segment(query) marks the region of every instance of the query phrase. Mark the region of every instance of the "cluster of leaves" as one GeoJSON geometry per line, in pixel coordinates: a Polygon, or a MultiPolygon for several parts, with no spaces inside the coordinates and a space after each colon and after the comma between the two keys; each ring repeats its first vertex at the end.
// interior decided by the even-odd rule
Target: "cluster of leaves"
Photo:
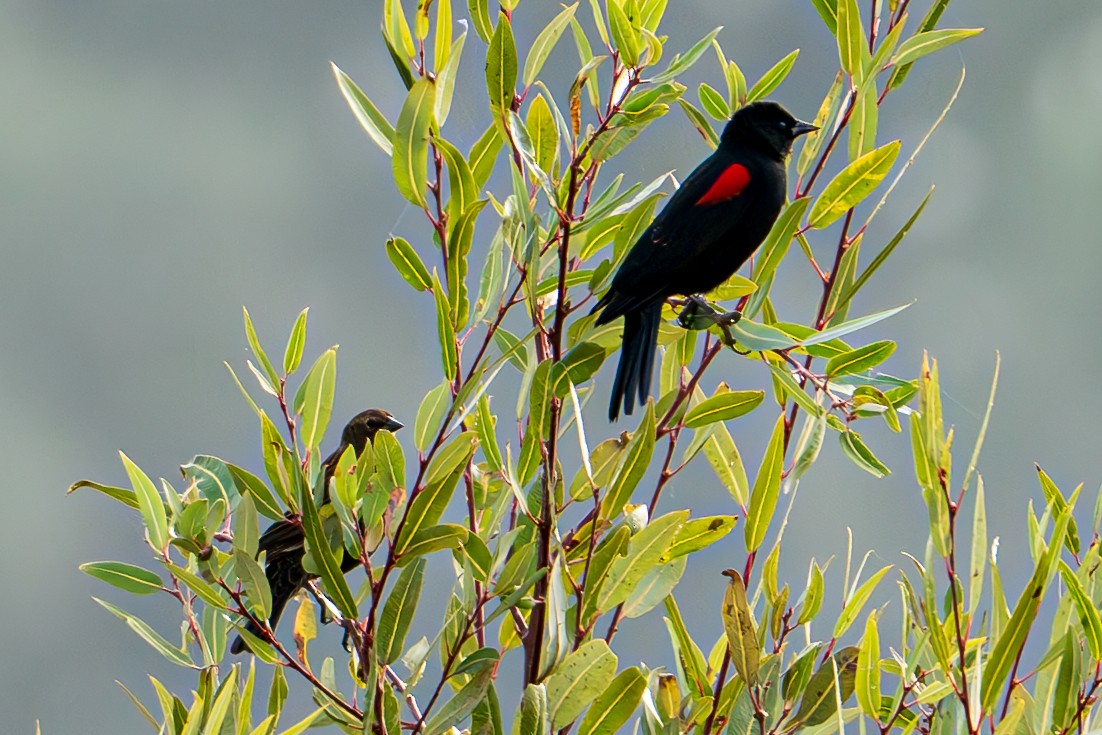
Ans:
{"type": "Polygon", "coordinates": [[[469,33],[457,35],[450,1],[422,2],[410,17],[399,0],[385,0],[381,31],[407,93],[394,123],[336,66],[337,84],[370,137],[391,160],[397,190],[424,214],[429,236],[389,239],[385,248],[399,275],[434,305],[443,380],[424,396],[406,448],[385,430],[358,456],[346,451],[328,489],[319,487],[321,448],[332,410],[336,351],[325,351],[289,393],[302,361],[307,315],[296,321],[279,371],[266,355],[245,312],[251,373],[279,408],[278,426],[237,381],[261,423],[264,478],[216,457],[199,456],[183,468],[186,490],[155,484],[124,455],[131,490],[82,481],[139,511],[160,572],[116,561],[86,564],[85,571],[131,593],[170,593],[184,610],[179,646],[127,611],[102,603],[172,662],[201,671],[191,706],[155,681],[161,718],[134,699],[151,724],[165,732],[275,733],[288,691],[287,669],[309,684],[319,709],[284,733],[327,722],[347,732],[503,733],[506,721],[496,675],[503,662],[521,671],[513,732],[608,735],[633,719],[646,734],[831,731],[858,717],[884,731],[1033,731],[1085,729],[1102,679],[1096,541],[1083,554],[1071,515],[1079,491],[1067,498],[1041,473],[1047,510],[1028,525],[1036,571],[1012,612],[986,541],[982,481],[977,477],[969,576],[957,574],[958,514],[973,478],[982,432],[959,492],[951,482],[951,438],[942,425],[936,362],[911,381],[873,371],[895,351],[893,341],[851,345],[849,336],[904,307],[851,318],[853,298],[901,243],[930,197],[861,268],[863,236],[925,139],[899,167],[900,141],[877,144],[878,110],[919,58],[979,31],[936,28],[948,1],[936,0],[908,36],[909,1],[870,2],[867,28],[855,0],[812,0],[838,47],[840,68],[796,157],[793,195],[757,256],[750,277],[736,276],[707,297],[725,312],[733,306],[745,316],[727,332],[713,323],[663,324],[659,390],[632,431],[591,442],[600,430],[584,419],[594,377],[619,343],[619,325],[596,326],[587,309],[655,211],[667,174],[643,185],[601,175],[612,160],[675,104],[710,145],[717,142],[711,122],[778,88],[798,58],[791,52],[752,86],[719,46],[717,29],[663,65],[665,0],[590,1],[599,54],[575,4],[564,7],[536,37],[521,63],[512,30],[518,0],[502,3],[495,19],[486,0],[468,0],[469,23],[484,48],[489,123],[466,153],[443,135],[469,33]],[[774,523],[782,487],[792,490],[816,461],[829,430],[856,465],[878,477],[888,473],[853,424],[901,430],[908,420],[918,482],[930,510],[931,543],[913,575],[900,573],[903,636],[882,659],[876,609],[855,645],[840,647],[891,566],[866,576],[846,562],[844,603],[832,622],[825,622],[826,570],[812,560],[801,593],[777,579],[784,524],[774,523]],[[257,555],[259,516],[281,519],[286,512],[304,528],[312,595],[344,630],[349,644],[348,677],[338,680],[334,659],[312,664],[308,648],[316,633],[314,603],[303,597],[290,649],[265,624],[272,596],[257,555]],[[730,577],[720,613],[725,633],[704,653],[683,621],[673,593],[691,555],[729,535],[741,515],[745,564],[730,577]],[[666,485],[701,454],[731,496],[731,514],[703,518],[659,507],[666,485]],[[674,655],[674,667],[621,666],[612,644],[622,624],[662,605],[674,655]],[[777,268],[791,252],[823,290],[815,314],[805,323],[783,320],[770,292],[777,268]],[[455,576],[434,639],[408,640],[432,553],[449,555],[455,576]],[[253,726],[255,662],[221,668],[228,636],[249,619],[262,629],[248,644],[275,672],[266,718],[253,726]],[[1055,572],[1070,592],[1058,605],[1049,649],[1028,678],[1021,669],[1022,649],[1055,572]],[[752,484],[729,424],[754,410],[777,412],[774,428],[752,484]],[[772,403],[762,391],[702,386],[734,339],[744,372],[759,370],[772,379],[772,403]],[[570,29],[579,69],[565,97],[558,100],[540,80],[541,67],[570,29]],[[718,59],[726,93],[701,83],[695,105],[678,79],[711,50],[718,59]],[[520,376],[515,403],[493,405],[488,388],[504,369],[520,376]],[[343,552],[360,559],[367,581],[355,594],[340,571],[343,552]],[[475,243],[486,253],[474,295],[467,283],[475,243]],[[577,442],[578,466],[567,472],[563,442],[577,442]],[[986,570],[990,570],[992,605],[980,614],[986,570]],[[486,187],[501,167],[509,183],[495,194],[486,187]]]}

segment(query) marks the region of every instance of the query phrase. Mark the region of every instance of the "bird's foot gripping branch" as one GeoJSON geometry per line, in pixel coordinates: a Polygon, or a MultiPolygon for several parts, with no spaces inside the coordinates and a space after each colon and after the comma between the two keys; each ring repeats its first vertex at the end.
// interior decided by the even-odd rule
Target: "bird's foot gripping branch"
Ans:
{"type": "MultiPolygon", "coordinates": [[[[381,31],[397,73],[390,87],[375,73],[370,96],[337,67],[336,82],[403,196],[420,216],[382,245],[437,340],[440,375],[426,390],[409,429],[381,410],[355,416],[338,440],[325,438],[334,410],[336,349],[327,350],[302,374],[306,312],[296,321],[279,367],[268,358],[246,313],[251,361],[231,371],[257,419],[258,451],[235,462],[200,454],[183,467],[183,483],[155,482],[123,454],[129,488],[83,481],[141,515],[148,557],[141,562],[91,562],[84,571],[131,594],[167,594],[179,604],[181,625],[146,621],[108,601],[101,603],[172,663],[197,670],[198,685],[187,703],[155,679],[154,695],[131,695],[143,716],[160,732],[296,733],[321,723],[345,733],[609,734],[636,727],[646,735],[829,733],[847,726],[905,733],[1066,732],[1094,730],[1102,657],[1097,541],[1072,520],[1080,491],[1065,494],[1039,471],[1046,510],[1028,517],[1029,582],[1012,605],[989,545],[982,479],[975,470],[986,419],[964,474],[953,472],[953,431],[943,423],[937,363],[926,360],[913,380],[881,371],[897,345],[860,336],[903,307],[870,312],[863,288],[895,252],[930,200],[883,206],[925,142],[892,140],[879,115],[926,56],[979,31],[938,27],[949,3],[813,1],[822,23],[807,43],[828,43],[840,61],[820,100],[788,101],[808,124],[771,102],[798,58],[792,51],[751,84],[741,68],[766,68],[760,60],[727,58],[718,28],[688,48],[667,48],[665,0],[606,0],[555,8],[537,3],[433,2],[385,1],[381,31]],[[869,446],[901,442],[906,423],[916,480],[889,489],[922,497],[930,542],[903,563],[903,548],[878,551],[894,563],[871,572],[861,559],[821,566],[827,553],[785,537],[786,520],[800,480],[837,493],[836,482],[813,471],[822,452],[838,452],[877,478],[890,470],[869,446]],[[702,136],[700,151],[677,164],[690,173],[674,191],[665,173],[648,183],[625,182],[621,157],[654,145],[651,123],[674,112],[674,128],[702,136]],[[303,590],[313,590],[353,649],[341,663],[319,652],[316,605],[303,590]],[[628,664],[625,646],[642,615],[664,616],[669,646],[644,645],[646,661],[628,664]],[[708,492],[715,516],[673,507],[667,488],[677,483],[681,499],[708,492]],[[891,611],[903,624],[881,630],[884,578],[890,574],[901,592],[891,611]],[[616,427],[586,405],[608,393],[613,414],[638,412],[638,422],[616,427]],[[457,87],[484,110],[448,123],[457,87]],[[289,691],[302,686],[313,696],[313,711],[291,715],[289,691]],[[1039,614],[1058,572],[1063,591],[1050,619],[1039,614]],[[553,56],[572,73],[544,84],[545,62],[553,56]],[[817,296],[807,315],[791,302],[794,288],[817,296]],[[759,462],[745,466],[753,436],[767,435],[759,462]],[[257,663],[272,666],[272,687],[258,692],[257,663]],[[679,328],[666,297],[684,295],[679,328]],[[690,91],[683,80],[693,66],[706,80],[690,91]],[[622,346],[615,378],[601,367],[622,346]],[[695,582],[689,598],[678,585],[686,575],[695,582]],[[792,560],[808,573],[787,578],[792,560]]],[[[930,112],[931,132],[949,108],[930,112]]]]}

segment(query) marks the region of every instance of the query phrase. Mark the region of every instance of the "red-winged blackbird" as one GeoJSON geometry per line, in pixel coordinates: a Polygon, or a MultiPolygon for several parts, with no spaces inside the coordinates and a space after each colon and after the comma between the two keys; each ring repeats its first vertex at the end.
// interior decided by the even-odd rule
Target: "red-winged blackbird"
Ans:
{"type": "MultiPolygon", "coordinates": [[[[299,518],[287,518],[274,523],[260,536],[257,552],[267,552],[265,572],[271,590],[272,608],[269,619],[269,624],[273,631],[286,604],[307,582],[310,576],[302,566],[305,538],[299,518]]],[[[340,444],[323,462],[323,504],[329,503],[329,484],[341,456],[350,445],[359,456],[380,429],[396,431],[404,426],[387,412],[379,409],[370,409],[355,415],[343,429],[340,444]]],[[[360,560],[345,552],[341,562],[341,570],[346,573],[360,564],[360,560]]],[[[235,655],[249,649],[242,637],[237,637],[230,648],[235,655]]],[[[259,630],[250,620],[245,627],[251,634],[260,635],[259,630]]]]}
{"type": "Polygon", "coordinates": [[[688,176],[626,256],[609,289],[593,310],[602,309],[595,323],[600,326],[624,315],[622,350],[612,391],[608,418],[616,421],[622,404],[625,414],[632,414],[636,397],[645,404],[651,382],[662,304],[672,295],[692,295],[710,291],[728,279],[765,239],[786,200],[786,159],[796,138],[818,127],[798,120],[776,102],[753,102],[737,110],[723,130],[718,148],[688,176]]]}

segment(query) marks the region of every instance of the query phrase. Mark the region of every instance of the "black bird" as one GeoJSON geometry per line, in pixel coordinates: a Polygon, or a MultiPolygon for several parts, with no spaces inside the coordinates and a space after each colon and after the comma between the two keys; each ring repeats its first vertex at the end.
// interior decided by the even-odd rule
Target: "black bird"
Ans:
{"type": "Polygon", "coordinates": [[[751,102],[735,112],[723,130],[718,148],[686,178],[626,256],[607,291],[593,310],[602,309],[595,323],[601,325],[623,315],[624,325],[621,356],[612,390],[609,418],[616,421],[622,404],[625,414],[632,414],[636,397],[644,404],[649,394],[662,306],[669,296],[703,294],[724,282],[744,263],[765,239],[785,202],[787,182],[786,163],[794,139],[818,128],[798,120],[774,101],[751,102]]]}
{"type": "MultiPolygon", "coordinates": [[[[311,576],[304,569],[302,563],[305,551],[305,537],[301,522],[296,518],[287,518],[274,522],[261,536],[258,543],[258,552],[267,552],[265,572],[271,590],[272,608],[268,624],[274,629],[287,602],[305,585],[311,576]]],[[[404,426],[386,411],[378,409],[370,409],[355,415],[343,429],[340,446],[323,461],[323,505],[329,502],[329,485],[341,456],[350,445],[358,455],[363,452],[368,441],[372,441],[378,431],[384,429],[394,432],[404,426]]],[[[360,560],[345,552],[341,562],[341,570],[346,573],[359,566],[360,560]]],[[[236,637],[230,651],[235,654],[249,649],[242,637],[236,637]]],[[[245,627],[251,634],[260,635],[260,631],[250,620],[245,627]]]]}

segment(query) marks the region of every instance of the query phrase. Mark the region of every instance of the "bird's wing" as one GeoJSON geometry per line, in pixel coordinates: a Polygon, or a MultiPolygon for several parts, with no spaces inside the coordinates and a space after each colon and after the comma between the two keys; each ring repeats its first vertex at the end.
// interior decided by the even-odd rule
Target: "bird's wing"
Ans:
{"type": "Polygon", "coordinates": [[[681,274],[694,268],[708,267],[699,260],[719,239],[745,215],[751,202],[741,192],[749,184],[751,173],[745,166],[717,153],[702,162],[685,180],[627,254],[614,280],[608,305],[609,318],[647,305],[679,292],[678,284],[685,279],[681,274]]]}

